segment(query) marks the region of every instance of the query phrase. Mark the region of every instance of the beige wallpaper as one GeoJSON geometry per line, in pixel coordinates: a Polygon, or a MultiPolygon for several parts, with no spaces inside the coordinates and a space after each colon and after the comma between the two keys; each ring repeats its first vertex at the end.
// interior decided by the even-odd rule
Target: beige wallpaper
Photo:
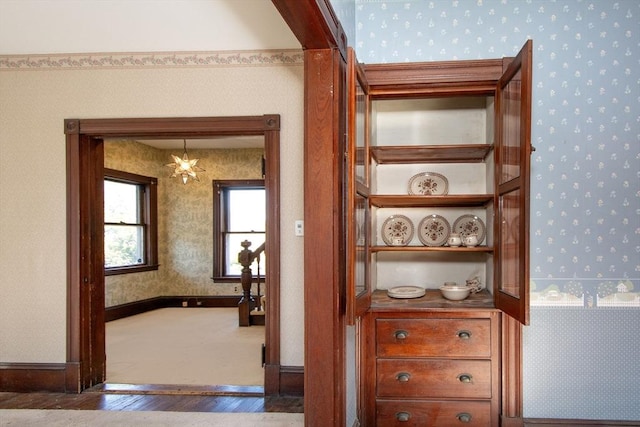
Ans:
{"type": "Polygon", "coordinates": [[[160,269],[155,271],[105,277],[105,303],[107,307],[159,296],[180,296],[233,295],[242,293],[233,290],[239,285],[212,282],[213,193],[212,180],[221,179],[261,179],[261,161],[264,149],[242,149],[188,150],[190,158],[199,158],[198,165],[206,170],[198,173],[199,181],[190,181],[184,186],[181,179],[168,177],[173,171],[164,165],[171,162],[171,154],[181,155],[181,150],[159,150],[138,142],[125,140],[113,140],[105,142],[105,167],[158,178],[158,243],[160,269]]]}
{"type": "MultiPolygon", "coordinates": [[[[5,166],[0,169],[0,322],[0,362],[21,362],[60,363],[66,361],[66,174],[64,118],[178,117],[281,114],[281,241],[282,249],[281,286],[281,362],[285,365],[303,366],[303,238],[293,236],[293,221],[303,218],[303,100],[304,74],[301,52],[263,55],[238,52],[233,62],[207,61],[218,56],[192,54],[189,62],[179,61],[179,54],[164,62],[144,61],[149,55],[127,54],[127,61],[113,61],[116,56],[56,55],[45,57],[0,57],[0,158],[5,166]],[[19,158],[26,162],[27,169],[24,173],[6,165],[19,158]]],[[[192,221],[208,222],[209,209],[187,214],[192,221]]],[[[201,286],[205,285],[189,276],[184,281],[201,286]]],[[[114,298],[122,297],[114,291],[114,298]]]]}

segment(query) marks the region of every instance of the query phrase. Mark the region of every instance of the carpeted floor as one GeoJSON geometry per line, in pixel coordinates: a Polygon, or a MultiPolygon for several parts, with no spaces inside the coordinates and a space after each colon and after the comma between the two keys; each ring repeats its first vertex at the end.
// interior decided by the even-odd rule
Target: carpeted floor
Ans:
{"type": "Polygon", "coordinates": [[[261,363],[261,349],[265,335],[264,326],[238,327],[237,308],[164,308],[106,323],[107,383],[140,384],[228,385],[264,385],[264,373],[261,363]]]}
{"type": "Polygon", "coordinates": [[[0,426],[31,427],[123,427],[135,426],[156,427],[187,427],[214,426],[253,427],[257,426],[274,427],[291,427],[304,425],[304,414],[276,413],[202,413],[170,412],[156,411],[152,412],[136,411],[96,411],[74,410],[31,410],[21,409],[15,410],[9,409],[0,411],[0,426]]]}

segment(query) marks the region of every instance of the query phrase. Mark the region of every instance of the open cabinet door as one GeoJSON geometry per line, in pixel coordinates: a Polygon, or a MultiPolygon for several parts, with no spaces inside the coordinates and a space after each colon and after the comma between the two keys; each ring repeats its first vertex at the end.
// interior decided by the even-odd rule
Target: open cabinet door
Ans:
{"type": "Polygon", "coordinates": [[[364,73],[357,61],[353,49],[349,47],[348,52],[347,79],[348,95],[348,111],[347,124],[348,146],[347,165],[345,178],[347,246],[347,300],[346,307],[347,323],[353,325],[358,317],[362,316],[369,307],[371,295],[369,272],[370,261],[369,256],[369,242],[370,236],[369,217],[368,134],[370,107],[367,84],[364,73]]]}
{"type": "Polygon", "coordinates": [[[496,307],[525,325],[529,323],[529,217],[530,193],[531,119],[532,44],[530,39],[507,68],[498,82],[496,97],[497,138],[496,145],[496,169],[497,197],[496,234],[498,241],[496,245],[498,261],[495,273],[496,295],[496,307]]]}

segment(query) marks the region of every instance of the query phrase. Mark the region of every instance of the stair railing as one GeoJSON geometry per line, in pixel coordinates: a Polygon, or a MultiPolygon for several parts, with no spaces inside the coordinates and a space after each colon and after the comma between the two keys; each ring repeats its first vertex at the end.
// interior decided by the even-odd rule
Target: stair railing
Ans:
{"type": "MultiPolygon", "coordinates": [[[[238,255],[238,262],[242,265],[241,280],[242,290],[243,294],[238,304],[239,312],[239,326],[251,326],[250,313],[257,303],[251,294],[252,278],[252,271],[250,267],[254,260],[259,259],[260,254],[265,251],[265,242],[254,251],[250,251],[251,241],[245,240],[240,244],[243,248],[238,255]]],[[[258,275],[258,281],[261,279],[258,275]]]]}

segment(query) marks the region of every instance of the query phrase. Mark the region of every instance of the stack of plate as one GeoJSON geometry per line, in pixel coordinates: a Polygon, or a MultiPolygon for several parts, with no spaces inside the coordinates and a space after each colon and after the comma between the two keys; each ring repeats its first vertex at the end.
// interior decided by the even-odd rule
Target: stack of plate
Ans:
{"type": "Polygon", "coordinates": [[[392,288],[387,290],[388,296],[394,298],[407,299],[414,298],[418,298],[424,296],[426,292],[424,288],[413,286],[400,286],[392,288]]]}

